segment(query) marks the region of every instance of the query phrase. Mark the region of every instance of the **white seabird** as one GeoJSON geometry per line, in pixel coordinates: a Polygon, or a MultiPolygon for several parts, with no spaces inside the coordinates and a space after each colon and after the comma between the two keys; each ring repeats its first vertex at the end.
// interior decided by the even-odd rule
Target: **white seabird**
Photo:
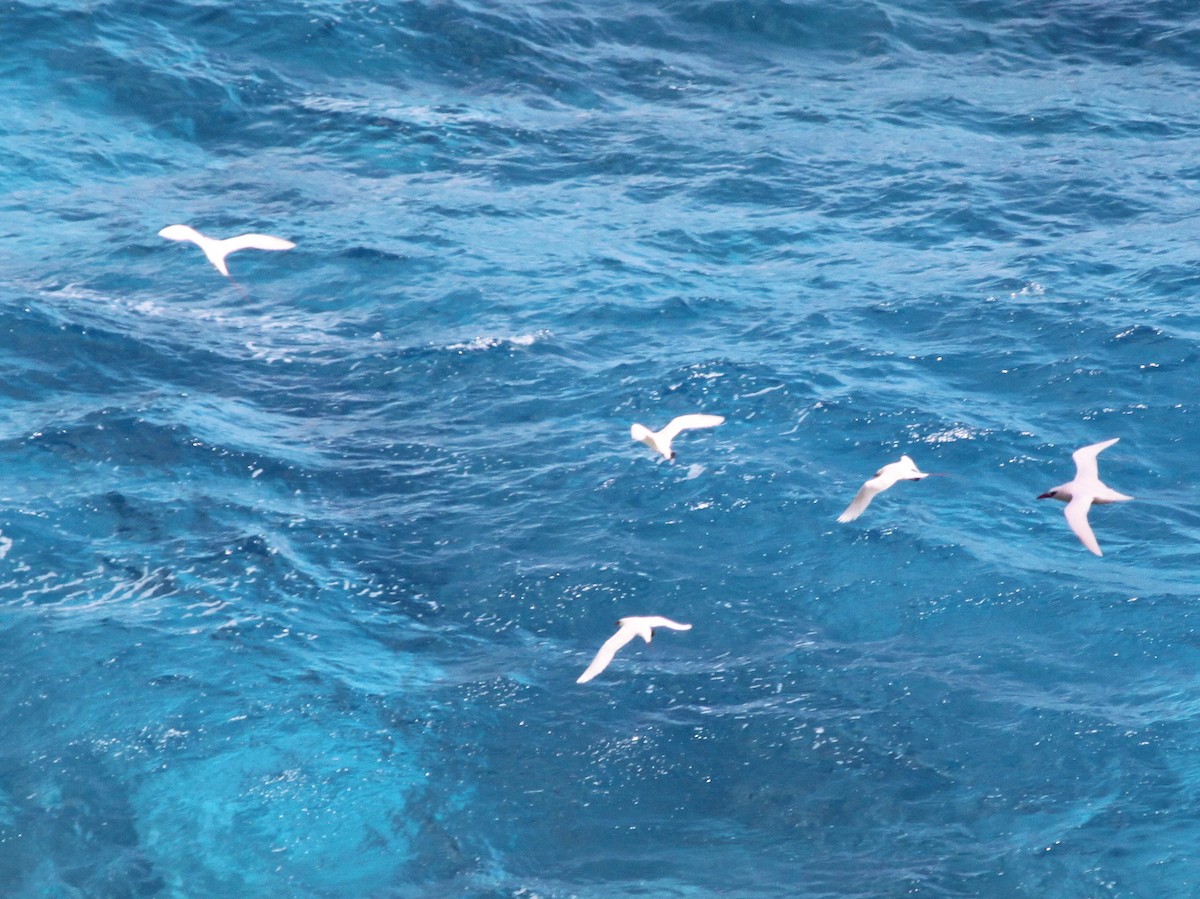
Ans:
{"type": "Polygon", "coordinates": [[[673,439],[683,430],[713,427],[722,424],[725,420],[724,416],[705,414],[689,414],[676,417],[658,432],[651,431],[643,425],[635,423],[631,427],[631,439],[644,443],[669,460],[676,458],[671,446],[673,439]]]}
{"type": "Polygon", "coordinates": [[[1039,495],[1038,499],[1051,498],[1058,499],[1067,503],[1064,513],[1069,526],[1086,548],[1099,557],[1103,554],[1088,521],[1088,515],[1091,505],[1127,501],[1133,497],[1116,492],[1099,480],[1097,456],[1100,452],[1119,441],[1118,437],[1081,448],[1071,454],[1076,466],[1076,474],[1073,480],[1039,495]]]}
{"type": "Polygon", "coordinates": [[[613,659],[617,651],[637,636],[641,636],[648,645],[651,641],[654,627],[664,627],[676,630],[691,630],[692,624],[682,624],[660,616],[633,616],[623,618],[618,621],[618,631],[604,643],[589,666],[577,679],[577,683],[586,683],[603,671],[613,659]]]}
{"type": "Polygon", "coordinates": [[[225,259],[230,253],[245,249],[274,250],[286,250],[296,247],[293,242],[280,238],[262,234],[250,233],[226,239],[218,239],[207,237],[189,226],[180,224],[165,227],[158,232],[159,236],[172,240],[193,242],[203,251],[210,262],[225,276],[230,276],[225,259]]]}
{"type": "Polygon", "coordinates": [[[921,472],[909,456],[903,454],[899,461],[887,464],[877,471],[875,475],[864,483],[850,504],[837,519],[840,523],[847,523],[859,517],[877,494],[888,489],[901,480],[919,480],[929,476],[928,473],[921,472]]]}

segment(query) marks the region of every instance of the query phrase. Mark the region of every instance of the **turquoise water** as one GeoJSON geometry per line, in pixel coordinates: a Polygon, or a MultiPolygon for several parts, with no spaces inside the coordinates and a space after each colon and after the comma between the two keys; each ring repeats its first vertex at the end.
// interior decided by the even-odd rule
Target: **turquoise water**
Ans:
{"type": "Polygon", "coordinates": [[[1185,3],[632,2],[157,3],[9,3],[0,22],[5,119],[0,125],[0,452],[0,890],[5,896],[620,897],[1188,897],[1200,894],[1200,655],[1196,485],[1200,168],[1200,30],[1185,3]],[[1103,559],[1086,552],[1042,492],[1072,477],[1071,451],[1116,436],[1100,474],[1136,501],[1091,512],[1103,559]],[[289,253],[235,253],[227,281],[194,248],[156,236],[177,221],[221,237],[256,230],[296,241],[289,253]],[[574,680],[624,615],[666,615],[695,627],[628,646],[592,684],[574,680]],[[941,477],[895,486],[849,526],[835,521],[865,477],[904,452],[941,477]],[[721,428],[680,436],[672,464],[629,440],[629,426],[695,411],[727,416],[721,428]]]}

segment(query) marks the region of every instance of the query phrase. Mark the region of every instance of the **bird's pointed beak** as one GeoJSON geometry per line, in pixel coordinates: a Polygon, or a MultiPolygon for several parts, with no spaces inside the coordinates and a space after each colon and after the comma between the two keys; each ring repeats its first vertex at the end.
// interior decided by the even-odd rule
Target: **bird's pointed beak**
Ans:
{"type": "Polygon", "coordinates": [[[1051,493],[1047,492],[1039,495],[1037,499],[1053,498],[1051,493]]]}

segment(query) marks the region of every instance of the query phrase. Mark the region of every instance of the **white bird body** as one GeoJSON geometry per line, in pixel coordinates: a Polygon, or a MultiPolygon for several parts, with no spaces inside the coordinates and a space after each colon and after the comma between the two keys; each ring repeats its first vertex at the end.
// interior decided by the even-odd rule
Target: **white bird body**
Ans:
{"type": "Polygon", "coordinates": [[[722,424],[725,420],[723,416],[706,414],[690,414],[676,417],[657,433],[636,422],[631,427],[631,438],[645,444],[669,460],[674,458],[675,454],[671,447],[672,442],[676,436],[684,430],[713,427],[722,424]]]}
{"type": "Polygon", "coordinates": [[[929,476],[928,473],[921,472],[909,456],[903,454],[900,460],[883,466],[874,476],[863,484],[850,504],[837,519],[840,523],[847,523],[859,517],[877,494],[888,489],[901,480],[919,480],[929,476]]]}
{"type": "Polygon", "coordinates": [[[586,683],[603,671],[613,659],[617,651],[639,635],[648,645],[651,641],[654,627],[664,627],[676,630],[689,630],[693,625],[679,623],[661,616],[632,616],[619,619],[617,632],[604,643],[589,666],[577,679],[577,683],[586,683]]]}
{"type": "Polygon", "coordinates": [[[229,254],[245,249],[274,250],[285,250],[294,248],[294,243],[280,238],[262,234],[250,233],[226,239],[218,239],[207,237],[189,226],[177,224],[163,228],[158,232],[159,236],[172,240],[193,242],[203,251],[210,262],[225,276],[230,276],[225,259],[229,254]]]}
{"type": "Polygon", "coordinates": [[[1083,447],[1075,451],[1072,456],[1076,466],[1076,475],[1073,480],[1041,494],[1038,499],[1051,498],[1058,499],[1067,503],[1064,513],[1069,526],[1085,547],[1099,557],[1103,554],[1088,521],[1088,514],[1092,505],[1126,501],[1135,498],[1114,491],[1101,481],[1098,474],[1098,453],[1119,441],[1117,437],[1109,440],[1083,447]]]}

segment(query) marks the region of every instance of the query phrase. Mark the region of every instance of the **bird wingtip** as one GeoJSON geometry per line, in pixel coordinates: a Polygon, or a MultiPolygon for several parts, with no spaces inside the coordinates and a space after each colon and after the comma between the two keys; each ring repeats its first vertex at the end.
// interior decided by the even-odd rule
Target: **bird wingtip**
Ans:
{"type": "Polygon", "coordinates": [[[863,509],[856,509],[853,504],[847,508],[838,516],[837,521],[840,523],[848,523],[858,518],[862,513],[863,509]]]}

